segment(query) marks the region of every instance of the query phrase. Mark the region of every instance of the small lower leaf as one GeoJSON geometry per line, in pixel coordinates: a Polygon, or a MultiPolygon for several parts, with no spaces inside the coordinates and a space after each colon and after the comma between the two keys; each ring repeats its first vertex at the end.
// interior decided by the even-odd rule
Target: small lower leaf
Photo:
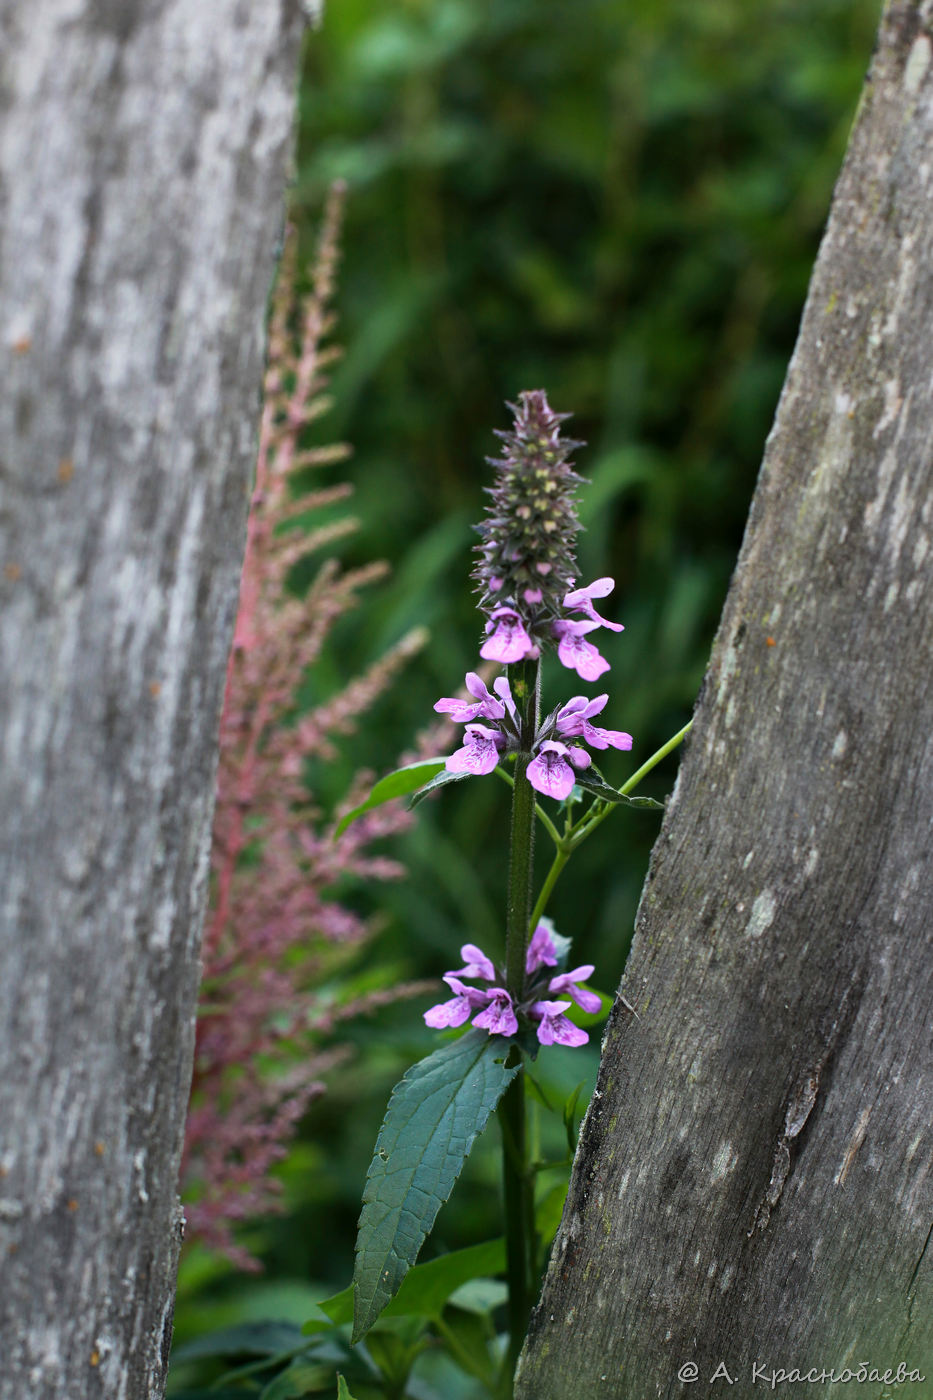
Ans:
{"type": "Polygon", "coordinates": [[[421,760],[398,769],[378,780],[365,800],[343,816],[335,830],[335,839],[341,835],[355,820],[366,812],[398,797],[406,796],[419,788],[445,768],[445,758],[421,760]]]}
{"type": "Polygon", "coordinates": [[[338,1387],[337,1400],[355,1400],[348,1388],[345,1378],[338,1372],[337,1377],[338,1387]]]}
{"type": "Polygon", "coordinates": [[[509,1042],[475,1028],[412,1067],[392,1093],[365,1185],[356,1250],[353,1343],[363,1337],[396,1293],[434,1223],[441,1205],[448,1197],[473,1144],[518,1068],[504,1064],[510,1049],[509,1042]]]}

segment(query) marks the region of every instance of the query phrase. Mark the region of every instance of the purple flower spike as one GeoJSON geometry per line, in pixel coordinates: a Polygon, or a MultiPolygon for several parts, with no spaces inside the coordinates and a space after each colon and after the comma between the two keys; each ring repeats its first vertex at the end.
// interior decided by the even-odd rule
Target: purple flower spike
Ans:
{"type": "Polygon", "coordinates": [[[542,966],[557,966],[557,960],[556,950],[552,937],[552,925],[550,920],[542,920],[538,924],[530,941],[526,954],[526,973],[530,975],[542,966]]]}
{"type": "Polygon", "coordinates": [[[505,714],[505,706],[487,688],[479,676],[471,672],[466,675],[465,684],[468,691],[474,698],[474,703],[461,699],[445,697],[434,704],[434,710],[439,713],[449,713],[453,721],[466,723],[480,716],[492,720],[502,719],[505,714]]]}
{"type": "Polygon", "coordinates": [[[554,634],[558,639],[558,658],[566,668],[576,670],[583,680],[594,681],[611,668],[595,646],[585,640],[585,634],[600,627],[600,623],[595,621],[577,621],[558,619],[552,625],[554,634]]]}
{"type": "Polygon", "coordinates": [[[499,732],[478,724],[468,724],[465,733],[464,746],[446,759],[445,769],[450,772],[477,775],[484,775],[493,771],[497,764],[500,750],[505,741],[499,732]]]}
{"type": "Polygon", "coordinates": [[[497,661],[503,664],[510,664],[526,658],[535,658],[539,652],[525,628],[518,613],[510,608],[504,607],[493,610],[486,625],[488,636],[479,653],[484,659],[497,661]]]}
{"type": "Polygon", "coordinates": [[[594,972],[594,965],[585,965],[559,975],[551,979],[548,985],[548,992],[569,995],[585,1012],[592,1013],[599,1011],[602,1005],[601,998],[595,993],[576,984],[586,981],[594,972]]]}
{"type": "Polygon", "coordinates": [[[485,1005],[489,997],[489,993],[467,986],[452,974],[446,974],[444,980],[456,994],[451,1000],[434,1006],[424,1013],[424,1020],[429,1027],[439,1029],[458,1027],[464,1023],[476,1008],[485,1005]]]}
{"type": "Polygon", "coordinates": [[[526,770],[528,779],[532,786],[542,794],[562,800],[569,796],[575,782],[572,764],[579,768],[587,768],[591,762],[590,756],[578,747],[571,747],[556,741],[546,741],[541,744],[539,753],[531,762],[526,770]]]}
{"type": "Polygon", "coordinates": [[[558,1044],[570,1046],[577,1046],[587,1043],[589,1038],[587,1033],[574,1025],[562,1013],[568,1009],[571,1003],[567,1001],[540,1001],[533,1004],[529,1012],[533,1019],[541,1018],[536,1032],[540,1043],[545,1045],[558,1044]]]}
{"type": "Polygon", "coordinates": [[[617,632],[624,630],[622,624],[612,622],[602,617],[596,610],[591,599],[605,597],[615,588],[615,581],[609,577],[603,577],[584,588],[568,592],[563,600],[564,607],[580,610],[598,625],[617,632]]]}
{"type": "Polygon", "coordinates": [[[512,999],[508,991],[502,988],[494,988],[488,993],[481,994],[489,1000],[485,1009],[473,1019],[473,1025],[488,1030],[490,1034],[512,1035],[516,1033],[518,1024],[513,1007],[512,999]]]}
{"type": "Polygon", "coordinates": [[[494,981],[496,975],[494,967],[490,959],[476,945],[466,944],[461,947],[460,952],[465,961],[465,966],[452,975],[458,977],[465,977],[478,978],[490,982],[494,981]]]}

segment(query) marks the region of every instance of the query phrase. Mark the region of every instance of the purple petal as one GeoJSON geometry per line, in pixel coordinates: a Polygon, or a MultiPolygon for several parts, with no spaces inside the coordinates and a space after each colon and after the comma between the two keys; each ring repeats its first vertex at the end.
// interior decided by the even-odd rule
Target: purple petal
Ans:
{"type": "Polygon", "coordinates": [[[498,761],[499,754],[498,750],[504,741],[499,733],[477,724],[469,724],[467,728],[463,747],[446,759],[445,768],[450,772],[461,772],[476,775],[484,775],[493,771],[498,761]]]}
{"type": "Polygon", "coordinates": [[[531,974],[542,966],[556,966],[557,962],[556,949],[551,934],[550,920],[542,920],[537,926],[528,947],[526,955],[526,973],[531,974]]]}
{"type": "Polygon", "coordinates": [[[424,1013],[424,1021],[430,1028],[441,1029],[460,1026],[468,1019],[472,1010],[469,1000],[465,997],[458,996],[445,1003],[437,1004],[424,1013]]]}
{"type": "Polygon", "coordinates": [[[595,597],[606,597],[613,589],[615,585],[613,578],[605,577],[596,581],[587,587],[569,592],[563,599],[563,606],[580,610],[599,625],[617,632],[624,630],[623,626],[602,617],[596,610],[591,599],[595,597]]]}
{"type": "Polygon", "coordinates": [[[594,965],[585,965],[571,971],[552,978],[548,985],[548,992],[553,993],[562,993],[570,996],[584,1010],[591,1013],[599,1011],[602,1005],[601,999],[597,994],[578,985],[593,974],[594,965]]]}
{"type": "Polygon", "coordinates": [[[586,641],[582,635],[565,632],[560,636],[558,655],[560,662],[569,669],[575,669],[583,680],[594,681],[611,668],[594,645],[586,641]]]}
{"type": "Polygon", "coordinates": [[[433,707],[437,713],[449,713],[453,721],[458,723],[471,721],[484,711],[481,704],[471,703],[462,699],[445,697],[436,702],[433,707]]]}
{"type": "Polygon", "coordinates": [[[509,664],[537,654],[537,649],[527,632],[519,616],[512,608],[495,609],[485,627],[489,635],[480,650],[480,655],[485,659],[496,660],[503,664],[509,664]]]}
{"type": "Polygon", "coordinates": [[[594,746],[602,748],[610,746],[618,750],[631,750],[633,743],[632,736],[626,732],[602,729],[597,729],[593,732],[598,734],[603,743],[598,744],[588,736],[584,735],[594,746]]]}
{"type": "Polygon", "coordinates": [[[455,975],[459,977],[477,977],[490,982],[495,981],[495,969],[490,959],[476,945],[466,944],[461,947],[460,952],[465,961],[465,966],[458,971],[455,975]]]}
{"type": "Polygon", "coordinates": [[[490,1034],[512,1035],[518,1030],[518,1023],[514,1011],[511,997],[507,990],[500,988],[493,988],[489,995],[490,999],[486,1009],[473,1019],[473,1025],[488,1030],[490,1034]]]}
{"type": "Polygon", "coordinates": [[[530,762],[526,771],[528,780],[535,789],[545,795],[561,800],[567,797],[573,789],[574,783],[573,769],[562,755],[543,751],[546,746],[542,746],[542,752],[530,762]]]}
{"type": "Polygon", "coordinates": [[[589,1037],[587,1033],[574,1025],[562,1014],[570,1005],[570,1001],[541,1001],[533,1004],[529,1014],[534,1019],[540,1017],[540,1022],[537,1028],[537,1038],[544,1045],[557,1044],[576,1046],[587,1043],[589,1037]]]}
{"type": "Polygon", "coordinates": [[[493,688],[497,695],[501,700],[511,719],[516,721],[516,709],[509,682],[506,676],[499,676],[493,683],[493,688]]]}

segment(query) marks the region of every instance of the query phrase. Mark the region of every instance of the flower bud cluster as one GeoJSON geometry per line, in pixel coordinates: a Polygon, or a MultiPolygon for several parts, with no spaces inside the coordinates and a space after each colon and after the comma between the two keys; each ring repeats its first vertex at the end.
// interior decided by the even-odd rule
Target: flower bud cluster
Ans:
{"type": "Polygon", "coordinates": [[[588,1034],[571,1022],[565,1014],[573,1001],[586,1012],[597,1012],[601,1006],[600,996],[581,985],[594,971],[593,965],[584,965],[570,971],[553,975],[549,970],[557,967],[558,953],[550,920],[541,919],[528,946],[525,965],[526,983],[522,1000],[516,1001],[503,985],[505,976],[475,944],[464,944],[460,951],[466,963],[463,967],[445,974],[444,980],[455,996],[423,1013],[426,1024],[435,1029],[461,1026],[472,1017],[472,1024],[493,1034],[508,1036],[518,1033],[520,1017],[533,1025],[540,1044],[582,1045],[588,1041],[588,1034]],[[469,985],[463,978],[486,983],[486,988],[469,985]]]}
{"type": "Polygon", "coordinates": [[[552,622],[562,616],[561,601],[573,584],[576,568],[574,542],[580,528],[573,496],[580,479],[568,461],[571,451],[583,444],[560,438],[560,423],[570,415],[553,413],[543,390],[520,393],[518,405],[510,405],[515,421],[512,431],[497,433],[503,444],[502,457],[488,460],[496,470],[496,482],[489,491],[492,501],[486,520],[477,527],[482,539],[474,575],[480,591],[479,609],[488,616],[486,647],[493,646],[490,658],[508,662],[535,655],[542,640],[549,639],[552,622]]]}

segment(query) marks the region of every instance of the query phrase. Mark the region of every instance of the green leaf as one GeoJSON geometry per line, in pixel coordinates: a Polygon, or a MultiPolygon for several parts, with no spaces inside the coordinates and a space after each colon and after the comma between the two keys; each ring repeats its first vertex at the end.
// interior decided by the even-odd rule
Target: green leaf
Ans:
{"type": "Polygon", "coordinates": [[[569,1186],[569,1175],[565,1175],[562,1181],[555,1184],[537,1204],[535,1214],[535,1223],[543,1245],[548,1247],[555,1236],[560,1223],[569,1186]]]}
{"type": "Polygon", "coordinates": [[[342,1375],[338,1372],[337,1377],[338,1388],[337,1393],[337,1400],[355,1400],[348,1388],[346,1381],[342,1375]]]}
{"type": "Polygon", "coordinates": [[[468,773],[445,771],[440,772],[411,796],[408,807],[413,808],[432,792],[443,786],[473,776],[468,773]]]}
{"type": "Polygon", "coordinates": [[[379,1136],[364,1191],[356,1250],[353,1343],[362,1338],[397,1292],[453,1186],[475,1141],[519,1066],[505,1066],[510,1043],[476,1028],[457,1040],[447,1044],[410,1069],[393,1091],[379,1136]]]}
{"type": "Polygon", "coordinates": [[[362,814],[391,800],[410,794],[443,769],[446,759],[440,758],[422,760],[398,769],[379,780],[374,786],[365,800],[342,817],[335,830],[334,837],[338,837],[362,814]]]}
{"type": "Polygon", "coordinates": [[[485,1316],[506,1302],[508,1297],[508,1286],[504,1281],[485,1277],[476,1277],[461,1285],[450,1297],[449,1302],[452,1306],[479,1316],[485,1316]]]}
{"type": "Polygon", "coordinates": [[[204,1358],[238,1356],[273,1356],[290,1353],[297,1348],[306,1346],[301,1331],[294,1324],[269,1321],[242,1323],[203,1335],[173,1350],[173,1363],[180,1363],[204,1358]]]}
{"type": "Polygon", "coordinates": [[[577,784],[603,801],[645,809],[664,809],[664,804],[654,799],[646,797],[631,797],[622,793],[608,784],[595,767],[575,774],[577,784]]]}
{"type": "Polygon", "coordinates": [[[333,1376],[332,1367],[318,1363],[305,1361],[297,1361],[270,1381],[260,1393],[259,1400],[300,1400],[307,1395],[316,1394],[328,1388],[333,1376]]]}
{"type": "MultiPolygon", "coordinates": [[[[439,1316],[449,1297],[459,1288],[476,1277],[502,1272],[505,1267],[505,1242],[500,1238],[449,1253],[409,1269],[395,1297],[382,1313],[385,1318],[416,1315],[432,1318],[439,1316]]],[[[319,1305],[335,1325],[351,1322],[353,1314],[353,1289],[352,1285],[319,1305]]],[[[313,1318],[306,1326],[307,1331],[316,1330],[319,1325],[313,1318]]]]}

